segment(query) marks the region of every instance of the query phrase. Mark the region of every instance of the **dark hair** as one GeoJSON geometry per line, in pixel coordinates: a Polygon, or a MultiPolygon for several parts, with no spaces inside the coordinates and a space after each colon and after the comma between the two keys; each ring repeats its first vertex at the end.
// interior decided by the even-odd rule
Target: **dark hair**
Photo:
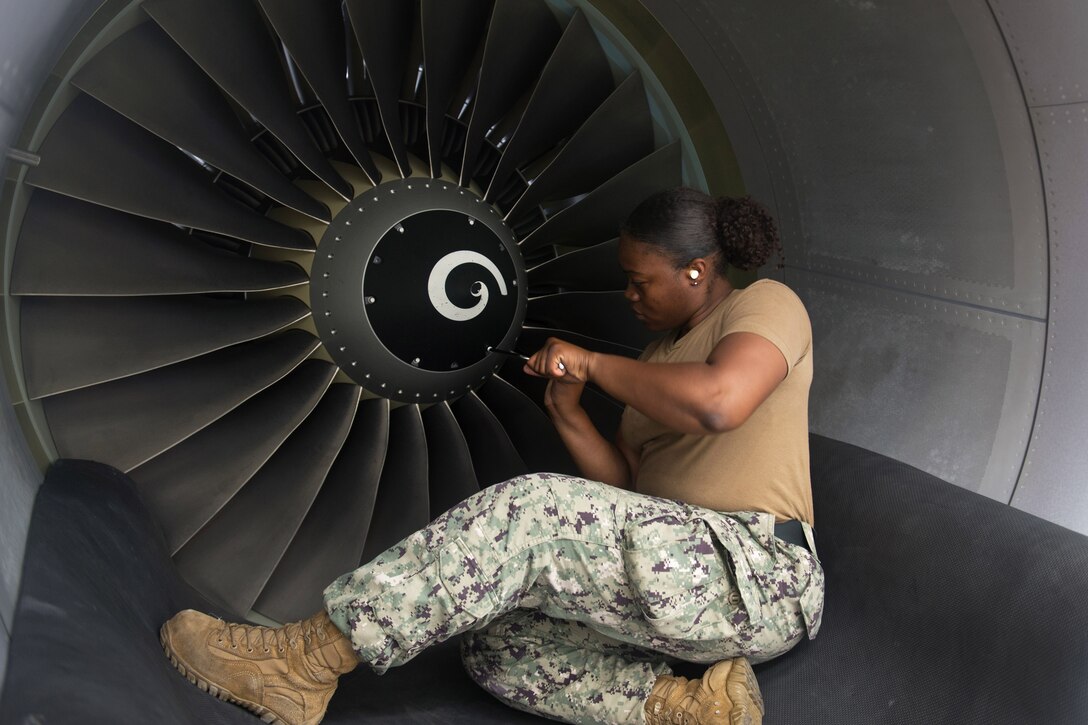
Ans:
{"type": "Polygon", "coordinates": [[[752,270],[761,266],[776,254],[784,260],[776,224],[767,209],[749,196],[740,198],[722,197],[716,199],[700,191],[685,187],[678,187],[653,194],[638,205],[621,227],[621,235],[659,249],[680,269],[698,257],[708,258],[720,251],[717,264],[719,273],[724,274],[729,265],[745,270],[752,270]]]}

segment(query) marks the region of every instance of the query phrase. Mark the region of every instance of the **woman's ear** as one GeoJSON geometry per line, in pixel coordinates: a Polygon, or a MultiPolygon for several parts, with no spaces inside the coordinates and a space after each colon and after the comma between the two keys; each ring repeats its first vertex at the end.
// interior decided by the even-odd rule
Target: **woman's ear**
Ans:
{"type": "Polygon", "coordinates": [[[709,266],[705,258],[695,258],[685,267],[685,273],[692,286],[696,286],[705,278],[708,273],[709,266]]]}

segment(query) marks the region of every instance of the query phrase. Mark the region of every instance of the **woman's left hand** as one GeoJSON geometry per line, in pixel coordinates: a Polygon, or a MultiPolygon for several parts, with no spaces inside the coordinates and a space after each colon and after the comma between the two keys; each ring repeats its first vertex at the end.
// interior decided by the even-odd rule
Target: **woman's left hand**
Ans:
{"type": "Polygon", "coordinates": [[[583,384],[589,380],[589,370],[593,352],[556,338],[549,338],[543,347],[529,358],[524,367],[525,372],[533,376],[549,378],[561,383],[583,384]]]}

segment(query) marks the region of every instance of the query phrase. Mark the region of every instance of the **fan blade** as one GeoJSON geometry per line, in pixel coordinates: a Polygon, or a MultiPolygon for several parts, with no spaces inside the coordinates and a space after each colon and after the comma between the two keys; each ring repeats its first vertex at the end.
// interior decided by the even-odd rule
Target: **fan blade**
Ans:
{"type": "Polygon", "coordinates": [[[27,298],[21,302],[21,350],[27,389],[33,399],[122,378],[186,360],[235,344],[265,336],[311,315],[308,307],[295,297],[285,297],[247,302],[196,297],[135,299],[123,297],[75,298],[27,298]]]}
{"type": "Polygon", "coordinates": [[[448,404],[443,402],[428,408],[422,415],[427,442],[431,517],[436,517],[480,489],[473,466],[467,443],[448,404]]]}
{"type": "Polygon", "coordinates": [[[631,347],[641,348],[659,336],[647,330],[631,313],[629,303],[622,292],[570,292],[529,299],[526,324],[558,328],[588,336],[612,341],[631,347]]]}
{"type": "Polygon", "coordinates": [[[654,150],[653,126],[640,74],[636,72],[629,76],[586,121],[535,179],[527,179],[529,186],[507,215],[507,220],[515,220],[543,202],[554,199],[565,199],[590,191],[654,150]]]}
{"type": "Polygon", "coordinates": [[[310,416],[297,428],[272,457],[208,524],[197,533],[173,557],[180,573],[203,593],[240,614],[248,613],[286,551],[315,499],[324,480],[347,436],[358,405],[361,387],[341,384],[332,386],[310,416]]]}
{"type": "Polygon", "coordinates": [[[11,292],[17,295],[161,295],[261,291],[286,288],[307,283],[307,273],[296,265],[248,258],[214,248],[171,225],[144,219],[40,189],[33,193],[23,221],[12,267],[11,292]]]}
{"type": "MultiPolygon", "coordinates": [[[[612,73],[602,48],[583,13],[576,9],[546,66],[515,131],[506,145],[495,171],[485,198],[492,201],[496,192],[514,171],[573,133],[609,95],[613,88],[612,73]]],[[[606,142],[607,147],[628,141],[621,136],[627,129],[617,129],[617,135],[606,142]]],[[[624,119],[623,126],[627,126],[630,120],[624,119]]],[[[586,167],[593,167],[587,158],[586,167]]]]}
{"type": "Polygon", "coordinates": [[[588,291],[613,291],[624,290],[627,285],[627,277],[618,263],[618,238],[592,246],[564,254],[528,270],[527,275],[531,289],[543,287],[558,288],[563,291],[569,290],[588,291]]]}
{"type": "Polygon", "coordinates": [[[283,204],[326,223],[332,219],[329,209],[292,184],[256,149],[228,103],[198,66],[155,23],[146,22],[120,37],[94,56],[73,78],[73,84],[149,131],[243,181],[283,204]]]}
{"type": "Polygon", "coordinates": [[[474,393],[468,393],[453,403],[451,407],[468,444],[480,486],[485,487],[527,473],[528,468],[511,441],[502,425],[474,393]]]}
{"type": "Polygon", "coordinates": [[[303,3],[292,0],[260,0],[261,5],[277,33],[283,41],[302,74],[321,102],[346,146],[374,186],[381,182],[381,175],[367,149],[354,110],[349,103],[345,73],[347,66],[347,53],[343,40],[345,28],[339,0],[313,0],[303,3]]]}
{"type": "Polygon", "coordinates": [[[43,399],[42,405],[60,457],[97,460],[127,471],[185,439],[285,375],[318,347],[318,340],[302,330],[291,330],[277,336],[239,345],[198,358],[136,376],[43,399]]]}
{"type": "MultiPolygon", "coordinates": [[[[599,432],[608,440],[614,439],[623,409],[617,402],[597,391],[589,385],[583,392],[580,403],[599,432]]],[[[514,359],[504,364],[499,374],[502,379],[517,389],[531,401],[541,401],[539,405],[543,405],[544,397],[547,381],[541,378],[528,376],[523,372],[521,363],[514,359]]]]}
{"type": "Polygon", "coordinates": [[[437,178],[442,175],[442,148],[447,110],[481,40],[490,7],[486,0],[422,0],[421,19],[425,62],[426,104],[426,126],[431,176],[437,178]]]}
{"type": "Polygon", "coordinates": [[[289,95],[275,45],[256,6],[249,0],[147,0],[142,7],[206,73],[230,96],[257,119],[298,158],[301,163],[345,199],[353,198],[353,189],[333,168],[323,156],[298,117],[289,95]]]}
{"type": "Polygon", "coordinates": [[[413,23],[413,4],[402,0],[346,0],[346,6],[375,94],[383,125],[394,157],[403,178],[412,174],[401,125],[399,94],[405,72],[406,54],[411,42],[413,23]]]}
{"type": "Polygon", "coordinates": [[[408,535],[427,525],[431,519],[428,486],[428,465],[427,444],[419,406],[407,405],[396,409],[390,414],[389,445],[379,485],[373,516],[361,559],[361,563],[366,563],[408,535]]]}
{"type": "Polygon", "coordinates": [[[177,445],[133,470],[130,475],[137,484],[142,497],[163,527],[170,553],[176,552],[220,510],[266,462],[295,429],[309,416],[332,382],[337,370],[334,365],[320,360],[307,360],[300,365],[284,379],[260,393],[220,419],[177,445]]]}
{"type": "Polygon", "coordinates": [[[80,94],[67,108],[50,131],[40,149],[41,164],[28,172],[27,181],[32,185],[142,216],[219,233],[258,244],[293,249],[315,249],[314,241],[304,232],[276,223],[230,199],[212,184],[208,174],[181,151],[127,120],[89,96],[80,94]]]}
{"type": "Polygon", "coordinates": [[[580,346],[593,351],[632,358],[638,358],[641,353],[641,349],[620,344],[613,341],[590,337],[562,329],[541,327],[526,325],[521,331],[518,342],[518,349],[532,352],[540,349],[545,345],[548,338],[555,337],[580,346]]]}
{"type": "Polygon", "coordinates": [[[460,181],[461,186],[468,186],[486,133],[536,80],[560,37],[560,28],[551,11],[545,3],[537,0],[496,0],[488,29],[479,83],[465,142],[460,181]]]}
{"type": "Polygon", "coordinates": [[[304,522],[254,606],[255,610],[276,621],[286,622],[305,618],[322,607],[322,589],[340,575],[358,567],[373,513],[389,435],[389,401],[384,399],[372,399],[361,402],[350,433],[304,522]]]}
{"type": "Polygon", "coordinates": [[[521,241],[522,252],[528,252],[544,246],[562,244],[583,247],[614,237],[621,223],[641,201],[654,192],[681,184],[682,179],[680,141],[675,141],[640,160],[594,190],[576,204],[556,214],[521,241]]]}
{"type": "Polygon", "coordinates": [[[535,403],[516,388],[501,378],[493,375],[490,380],[477,391],[478,396],[499,421],[530,470],[536,472],[555,472],[578,475],[578,469],[551,422],[535,403]]]}

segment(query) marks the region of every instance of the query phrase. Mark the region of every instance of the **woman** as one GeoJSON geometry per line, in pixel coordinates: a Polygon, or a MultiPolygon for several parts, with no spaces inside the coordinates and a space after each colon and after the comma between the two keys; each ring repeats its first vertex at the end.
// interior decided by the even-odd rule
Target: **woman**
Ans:
{"type": "Polygon", "coordinates": [[[767,212],[751,199],[715,199],[688,188],[657,193],[638,206],[621,229],[619,257],[629,280],[626,294],[636,316],[651,330],[669,331],[637,360],[598,354],[553,338],[526,363],[526,373],[549,378],[545,405],[585,479],[549,474],[523,476],[480,491],[362,567],[337,579],[325,591],[326,612],[279,629],[230,624],[187,610],[163,625],[162,642],[173,663],[205,690],[292,725],[319,722],[340,675],[364,661],[379,673],[408,660],[430,645],[462,632],[462,659],[475,682],[511,706],[572,723],[760,723],[764,706],[748,660],[762,661],[783,653],[820,627],[824,577],[813,551],[807,441],[807,400],[812,370],[811,331],[802,303],[786,286],[767,280],[735,290],[724,275],[729,265],[754,270],[779,250],[777,232],[767,212]],[[627,405],[615,444],[598,433],[578,401],[588,381],[627,405]],[[699,681],[672,676],[669,660],[714,663],[699,681]]]}

